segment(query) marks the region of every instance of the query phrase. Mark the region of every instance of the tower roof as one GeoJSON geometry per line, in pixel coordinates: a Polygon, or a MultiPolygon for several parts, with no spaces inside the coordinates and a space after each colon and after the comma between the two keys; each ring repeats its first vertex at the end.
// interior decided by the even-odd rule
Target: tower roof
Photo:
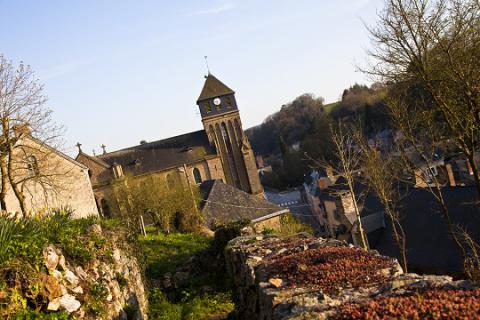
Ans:
{"type": "Polygon", "coordinates": [[[235,93],[233,90],[228,87],[214,76],[213,75],[209,73],[207,77],[206,78],[203,88],[199,97],[197,100],[197,104],[200,101],[228,94],[232,94],[235,93]]]}

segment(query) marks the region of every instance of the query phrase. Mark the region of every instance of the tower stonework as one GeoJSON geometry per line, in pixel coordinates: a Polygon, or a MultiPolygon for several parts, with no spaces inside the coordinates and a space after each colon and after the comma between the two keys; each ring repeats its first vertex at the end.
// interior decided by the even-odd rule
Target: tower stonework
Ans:
{"type": "Polygon", "coordinates": [[[224,84],[210,73],[206,78],[202,91],[197,101],[197,105],[199,106],[203,124],[209,140],[211,144],[215,147],[221,159],[225,174],[226,183],[252,194],[263,194],[263,189],[258,174],[254,154],[247,137],[244,133],[235,97],[235,92],[224,84]]]}

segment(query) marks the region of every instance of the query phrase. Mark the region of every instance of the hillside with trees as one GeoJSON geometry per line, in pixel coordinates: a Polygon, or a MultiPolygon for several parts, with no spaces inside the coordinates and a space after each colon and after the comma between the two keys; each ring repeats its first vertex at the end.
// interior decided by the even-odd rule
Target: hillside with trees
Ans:
{"type": "Polygon", "coordinates": [[[390,119],[384,101],[386,89],[378,84],[370,86],[356,84],[344,90],[340,102],[324,105],[324,99],[310,94],[303,94],[292,101],[282,106],[280,110],[266,118],[262,124],[247,130],[249,138],[256,154],[262,156],[268,164],[272,166],[273,171],[264,176],[263,183],[268,187],[280,189],[297,186],[302,183],[304,175],[312,164],[307,158],[331,160],[333,156],[330,125],[339,121],[346,122],[354,122],[359,121],[365,133],[370,136],[390,127],[390,119]]]}

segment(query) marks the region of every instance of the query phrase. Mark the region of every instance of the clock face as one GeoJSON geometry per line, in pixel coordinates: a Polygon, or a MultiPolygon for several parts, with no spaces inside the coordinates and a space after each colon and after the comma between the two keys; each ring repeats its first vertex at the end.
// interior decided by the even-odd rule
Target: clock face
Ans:
{"type": "Polygon", "coordinates": [[[219,98],[215,98],[213,101],[213,103],[217,106],[221,104],[221,99],[219,98]]]}

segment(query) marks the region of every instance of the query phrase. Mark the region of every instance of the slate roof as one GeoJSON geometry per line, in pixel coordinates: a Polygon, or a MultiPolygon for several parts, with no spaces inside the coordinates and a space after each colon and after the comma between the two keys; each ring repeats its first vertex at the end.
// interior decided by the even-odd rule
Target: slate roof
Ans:
{"type": "Polygon", "coordinates": [[[219,180],[211,180],[203,182],[200,186],[200,190],[202,194],[202,199],[201,208],[205,218],[207,225],[212,226],[219,224],[229,223],[241,220],[260,221],[266,216],[285,213],[288,211],[264,199],[250,194],[226,184],[219,180]]]}
{"type": "MultiPolygon", "coordinates": [[[[438,204],[429,192],[421,188],[413,189],[401,204],[401,222],[406,234],[408,255],[408,260],[416,272],[445,273],[457,273],[462,271],[462,264],[461,257],[449,234],[438,204]]],[[[476,243],[480,243],[480,208],[477,203],[477,195],[475,187],[446,187],[442,189],[454,225],[462,227],[469,231],[476,243]]],[[[378,250],[381,254],[398,257],[398,250],[392,236],[390,220],[385,216],[386,227],[383,231],[374,249],[378,250]]]]}
{"type": "Polygon", "coordinates": [[[203,88],[199,97],[196,102],[202,101],[207,99],[229,94],[234,94],[235,92],[219,80],[216,77],[209,73],[207,77],[206,78],[203,88]]]}
{"type": "Polygon", "coordinates": [[[82,151],[81,150],[77,156],[76,156],[75,160],[78,161],[77,159],[81,158],[82,156],[87,158],[92,161],[93,161],[103,167],[108,169],[109,168],[112,166],[110,164],[95,156],[91,156],[87,154],[82,151]]]}
{"type": "Polygon", "coordinates": [[[97,156],[102,161],[112,165],[115,163],[122,165],[124,173],[130,173],[137,175],[159,171],[198,161],[207,157],[216,156],[216,151],[210,144],[206,133],[203,129],[199,131],[193,132],[166,139],[143,144],[97,156]]]}

